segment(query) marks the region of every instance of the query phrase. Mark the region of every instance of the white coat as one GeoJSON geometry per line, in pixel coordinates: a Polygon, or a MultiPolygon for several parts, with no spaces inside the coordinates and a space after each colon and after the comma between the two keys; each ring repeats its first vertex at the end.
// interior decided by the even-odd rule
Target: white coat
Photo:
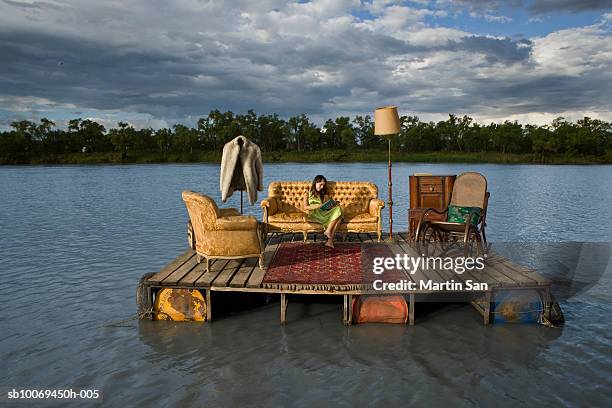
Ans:
{"type": "Polygon", "coordinates": [[[221,164],[220,182],[221,196],[223,203],[232,195],[235,190],[247,190],[249,201],[252,206],[257,200],[257,191],[263,191],[263,163],[260,148],[255,144],[243,136],[239,136],[224,145],[221,164]]]}

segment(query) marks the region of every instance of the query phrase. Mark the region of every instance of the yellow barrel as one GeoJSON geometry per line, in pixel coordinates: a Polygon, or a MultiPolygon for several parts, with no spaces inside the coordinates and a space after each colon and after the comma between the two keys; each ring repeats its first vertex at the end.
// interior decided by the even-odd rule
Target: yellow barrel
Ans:
{"type": "Polygon", "coordinates": [[[155,300],[154,311],[155,320],[188,321],[206,321],[206,302],[200,291],[195,289],[173,289],[167,288],[159,291],[155,300]]]}

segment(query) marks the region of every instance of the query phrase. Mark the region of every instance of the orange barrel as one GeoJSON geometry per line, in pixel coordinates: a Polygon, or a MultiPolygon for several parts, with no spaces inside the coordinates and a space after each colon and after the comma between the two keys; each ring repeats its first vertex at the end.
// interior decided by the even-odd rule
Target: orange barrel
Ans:
{"type": "Polygon", "coordinates": [[[166,288],[159,291],[156,297],[154,307],[154,320],[189,321],[206,321],[206,302],[200,291],[195,289],[176,289],[166,288]]]}
{"type": "Polygon", "coordinates": [[[362,295],[354,297],[352,305],[353,322],[358,323],[406,323],[408,319],[408,305],[404,297],[399,295],[394,295],[382,296],[374,295],[368,296],[362,295]]]}

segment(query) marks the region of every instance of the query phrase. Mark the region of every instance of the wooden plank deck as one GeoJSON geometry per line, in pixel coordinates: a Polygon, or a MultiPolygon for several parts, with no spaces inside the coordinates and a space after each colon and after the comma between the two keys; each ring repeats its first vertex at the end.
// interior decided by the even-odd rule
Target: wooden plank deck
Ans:
{"type": "MultiPolygon", "coordinates": [[[[508,290],[537,289],[544,293],[544,299],[549,299],[551,281],[535,271],[517,264],[493,251],[489,253],[483,270],[466,271],[461,275],[448,270],[431,268],[418,268],[413,271],[402,269],[406,280],[415,283],[416,290],[390,291],[373,290],[372,284],[364,284],[359,289],[344,290],[299,290],[272,289],[261,287],[266,269],[270,264],[276,251],[283,242],[303,241],[303,235],[299,233],[270,233],[267,238],[264,256],[264,269],[260,269],[256,259],[236,260],[211,260],[209,271],[205,271],[205,262],[198,263],[194,250],[187,250],[146,281],[152,299],[155,291],[161,288],[195,288],[205,291],[210,314],[210,303],[211,293],[217,291],[272,293],[281,294],[281,322],[285,321],[288,294],[344,295],[344,323],[350,324],[351,318],[348,306],[354,295],[365,294],[409,294],[409,322],[414,325],[414,311],[415,295],[433,293],[443,293],[458,292],[453,290],[442,291],[420,289],[420,282],[430,281],[435,284],[441,284],[453,280],[465,284],[468,280],[474,283],[487,283],[488,289],[480,294],[485,301],[471,303],[483,315],[485,324],[489,322],[489,309],[493,291],[508,290]]],[[[412,258],[420,255],[413,243],[408,242],[408,233],[395,233],[393,242],[389,242],[388,235],[383,234],[383,241],[377,245],[386,245],[393,255],[407,254],[412,258]]],[[[346,242],[377,243],[376,234],[350,234],[346,235],[346,242]]],[[[324,235],[312,232],[308,237],[308,242],[324,242],[324,235]]]]}

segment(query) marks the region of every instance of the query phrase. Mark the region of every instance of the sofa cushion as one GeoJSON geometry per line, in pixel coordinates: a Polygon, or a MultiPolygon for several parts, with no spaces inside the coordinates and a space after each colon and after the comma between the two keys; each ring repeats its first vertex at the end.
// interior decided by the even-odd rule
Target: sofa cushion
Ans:
{"type": "Polygon", "coordinates": [[[344,218],[344,222],[349,223],[376,223],[377,221],[377,217],[373,216],[368,213],[364,213],[360,214],[354,215],[345,214],[343,218],[344,218]]]}
{"type": "Polygon", "coordinates": [[[307,214],[303,212],[280,212],[275,214],[268,217],[268,222],[284,222],[282,223],[290,222],[301,223],[307,221],[307,214]]]}

